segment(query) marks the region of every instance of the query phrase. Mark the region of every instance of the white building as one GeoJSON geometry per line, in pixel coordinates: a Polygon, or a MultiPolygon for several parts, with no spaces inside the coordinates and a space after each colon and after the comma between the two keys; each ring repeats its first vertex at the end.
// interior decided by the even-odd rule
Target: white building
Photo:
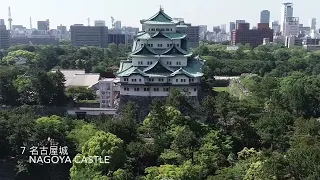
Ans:
{"type": "Polygon", "coordinates": [[[260,16],[260,23],[270,23],[270,11],[266,10],[262,10],[264,11],[261,11],[260,16]]]}
{"type": "Polygon", "coordinates": [[[95,20],[94,22],[94,26],[106,26],[106,24],[104,20],[95,20]]]}
{"type": "Polygon", "coordinates": [[[279,21],[273,21],[272,24],[272,29],[273,29],[275,34],[279,33],[280,31],[280,26],[279,21]]]}
{"type": "Polygon", "coordinates": [[[309,25],[310,29],[314,29],[315,31],[316,27],[316,18],[311,18],[309,21],[309,25]]]}
{"type": "Polygon", "coordinates": [[[177,31],[177,27],[181,22],[173,19],[165,13],[161,7],[160,10],[152,17],[140,21],[145,30],[140,32],[135,36],[132,51],[127,60],[121,61],[119,70],[116,75],[120,78],[120,92],[121,96],[168,96],[169,90],[172,88],[177,88],[189,94],[189,96],[197,96],[198,94],[200,80],[203,75],[202,71],[203,69],[204,61],[197,58],[191,58],[192,53],[189,50],[189,42],[187,38],[187,34],[177,31]]]}
{"type": "Polygon", "coordinates": [[[220,29],[221,27],[221,33],[226,33],[226,24],[221,24],[220,29]]]}
{"type": "Polygon", "coordinates": [[[290,35],[294,36],[298,36],[299,34],[299,18],[295,17],[290,17],[286,18],[286,20],[284,24],[284,27],[282,33],[283,36],[290,36],[290,35]]]}
{"type": "Polygon", "coordinates": [[[121,21],[116,21],[115,24],[115,29],[121,29],[121,21]]]}
{"type": "Polygon", "coordinates": [[[119,78],[107,78],[99,81],[99,96],[100,108],[117,108],[119,103],[120,93],[120,88],[119,84],[120,80],[119,78]]]}
{"type": "Polygon", "coordinates": [[[281,32],[284,32],[285,23],[287,18],[289,17],[293,17],[293,4],[291,3],[283,3],[283,5],[281,11],[281,20],[280,22],[281,32]]]}

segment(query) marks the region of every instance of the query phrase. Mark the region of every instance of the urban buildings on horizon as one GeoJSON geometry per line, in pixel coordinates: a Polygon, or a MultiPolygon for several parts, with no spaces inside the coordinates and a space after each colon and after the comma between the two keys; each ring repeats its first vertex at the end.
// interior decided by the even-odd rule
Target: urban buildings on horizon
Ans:
{"type": "MultiPolygon", "coordinates": [[[[55,28],[50,28],[50,21],[48,20],[37,21],[36,28],[32,28],[32,21],[30,17],[30,28],[27,28],[22,25],[14,25],[10,23],[10,28],[6,26],[6,22],[4,19],[0,19],[0,26],[1,30],[0,39],[0,48],[6,48],[11,45],[20,44],[58,44],[60,40],[71,40],[75,46],[92,45],[103,47],[110,43],[123,44],[132,46],[134,35],[138,33],[139,28],[123,26],[120,20],[115,21],[113,17],[111,17],[112,23],[112,28],[107,28],[105,20],[95,20],[93,26],[90,25],[90,20],[88,17],[88,26],[76,24],[70,26],[68,31],[68,27],[61,25],[55,28]],[[9,32],[9,38],[6,29],[10,29],[9,32]],[[9,39],[9,44],[8,45],[7,39],[9,39]]],[[[316,18],[309,18],[307,26],[301,24],[298,16],[294,14],[294,8],[293,3],[281,3],[281,16],[279,22],[278,20],[270,21],[270,11],[266,9],[260,11],[260,15],[259,19],[260,26],[254,26],[250,29],[256,30],[261,29],[261,24],[269,24],[270,29],[272,29],[276,40],[284,40],[284,37],[289,36],[294,36],[316,38],[320,38],[319,31],[316,26],[316,18]]],[[[186,29],[192,47],[198,46],[200,40],[219,42],[229,41],[233,42],[233,31],[239,30],[239,26],[244,27],[240,24],[251,24],[243,19],[239,19],[228,23],[228,30],[226,24],[222,24],[219,26],[215,26],[211,29],[205,24],[196,26],[186,23],[184,24],[189,27],[186,29]]],[[[184,18],[173,18],[180,21],[184,21],[184,18]]],[[[259,43],[262,42],[260,37],[259,43]]],[[[12,20],[11,16],[8,20],[12,20]]]]}

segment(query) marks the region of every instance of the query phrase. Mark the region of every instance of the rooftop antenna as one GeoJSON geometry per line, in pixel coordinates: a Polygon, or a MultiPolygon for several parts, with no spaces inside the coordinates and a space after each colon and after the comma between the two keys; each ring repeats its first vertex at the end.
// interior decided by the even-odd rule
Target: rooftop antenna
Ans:
{"type": "Polygon", "coordinates": [[[32,18],[30,16],[30,29],[32,29],[32,18]]]}
{"type": "Polygon", "coordinates": [[[11,10],[9,6],[8,11],[8,19],[9,25],[9,29],[12,30],[12,22],[13,20],[11,14],[11,10]]]}
{"type": "Polygon", "coordinates": [[[88,26],[90,26],[90,18],[87,19],[88,22],[88,26]]]}

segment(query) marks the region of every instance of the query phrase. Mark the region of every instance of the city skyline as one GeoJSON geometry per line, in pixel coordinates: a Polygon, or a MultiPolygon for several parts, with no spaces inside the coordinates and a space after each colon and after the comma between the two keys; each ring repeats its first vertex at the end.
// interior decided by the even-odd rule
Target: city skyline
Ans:
{"type": "MultiPolygon", "coordinates": [[[[287,1],[270,0],[262,2],[258,2],[253,0],[244,0],[240,2],[236,1],[232,3],[221,3],[221,1],[213,0],[185,1],[178,1],[162,0],[161,2],[151,3],[147,0],[131,1],[120,0],[110,3],[103,0],[91,0],[90,3],[82,3],[78,1],[70,0],[69,1],[55,0],[45,7],[42,0],[31,0],[27,1],[21,0],[2,0],[0,8],[0,19],[5,19],[5,23],[8,27],[8,7],[11,7],[13,21],[13,25],[23,25],[29,29],[30,25],[29,17],[32,17],[32,24],[35,29],[38,20],[39,21],[50,19],[50,28],[54,29],[61,24],[69,27],[73,24],[82,24],[87,25],[87,18],[90,18],[92,26],[95,20],[105,20],[108,27],[111,28],[111,15],[117,21],[121,21],[123,26],[141,27],[139,20],[150,16],[162,5],[165,11],[175,17],[180,18],[184,18],[186,22],[196,25],[208,25],[208,29],[212,29],[213,26],[217,26],[221,24],[225,24],[229,25],[229,22],[239,19],[243,19],[250,23],[251,26],[255,26],[260,20],[260,12],[263,10],[270,10],[270,21],[281,20],[281,11],[282,3],[287,1]],[[243,6],[243,4],[250,4],[250,6],[243,6]]],[[[292,2],[294,7],[294,16],[300,17],[300,22],[307,26],[309,18],[315,18],[320,19],[320,15],[317,12],[317,8],[320,3],[314,0],[310,0],[309,4],[298,0],[288,1],[292,2]],[[310,7],[306,5],[315,4],[310,7]],[[308,11],[304,10],[308,7],[308,11]]]]}

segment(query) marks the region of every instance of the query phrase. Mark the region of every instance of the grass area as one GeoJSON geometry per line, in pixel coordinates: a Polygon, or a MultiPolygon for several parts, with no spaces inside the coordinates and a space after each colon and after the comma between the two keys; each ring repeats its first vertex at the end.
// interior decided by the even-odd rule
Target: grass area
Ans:
{"type": "Polygon", "coordinates": [[[213,90],[219,92],[229,92],[229,87],[214,87],[213,90]]]}

